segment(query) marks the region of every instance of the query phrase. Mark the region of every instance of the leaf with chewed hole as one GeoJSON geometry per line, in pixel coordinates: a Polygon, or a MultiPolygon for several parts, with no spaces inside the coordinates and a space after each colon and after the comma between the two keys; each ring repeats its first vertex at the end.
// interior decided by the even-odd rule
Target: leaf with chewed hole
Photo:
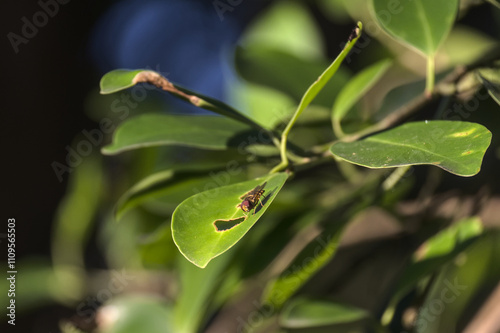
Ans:
{"type": "Polygon", "coordinates": [[[387,168],[403,166],[428,164],[437,166],[453,174],[466,177],[475,175],[479,172],[484,155],[490,144],[492,135],[490,131],[480,124],[456,121],[425,121],[408,123],[381,133],[376,134],[355,142],[338,142],[331,146],[330,150],[333,155],[348,162],[370,168],[387,168]]]}
{"type": "Polygon", "coordinates": [[[179,205],[174,212],[172,220],[172,233],[174,241],[182,254],[192,263],[203,268],[214,258],[222,254],[236,244],[260,218],[268,208],[289,176],[285,173],[277,173],[257,179],[217,188],[199,193],[188,198],[179,205]],[[263,194],[258,203],[247,214],[237,206],[242,203],[241,197],[258,186],[265,185],[263,194]]]}

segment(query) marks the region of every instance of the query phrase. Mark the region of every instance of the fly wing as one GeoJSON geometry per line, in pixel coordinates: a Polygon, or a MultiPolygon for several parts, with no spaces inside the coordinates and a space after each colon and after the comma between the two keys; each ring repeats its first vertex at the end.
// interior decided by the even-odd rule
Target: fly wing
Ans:
{"type": "Polygon", "coordinates": [[[267,183],[268,182],[266,182],[261,185],[256,186],[255,188],[246,193],[239,198],[242,199],[242,200],[250,197],[251,198],[253,197],[263,189],[267,183]]]}
{"type": "Polygon", "coordinates": [[[248,192],[241,196],[240,197],[239,199],[243,200],[247,198],[249,196],[251,196],[254,190],[252,190],[248,192]]]}

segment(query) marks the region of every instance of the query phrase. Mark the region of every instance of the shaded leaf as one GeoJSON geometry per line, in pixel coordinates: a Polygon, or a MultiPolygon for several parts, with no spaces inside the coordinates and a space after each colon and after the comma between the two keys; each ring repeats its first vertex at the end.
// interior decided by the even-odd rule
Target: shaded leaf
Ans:
{"type": "Polygon", "coordinates": [[[209,190],[192,196],[181,203],[174,212],[172,222],[172,230],[173,238],[180,251],[189,261],[202,268],[206,267],[209,261],[228,250],[239,241],[266,211],[278,193],[288,177],[287,173],[276,173],[262,178],[209,190]],[[257,186],[266,183],[265,192],[261,199],[262,204],[257,205],[255,209],[251,210],[243,221],[229,230],[217,231],[215,222],[219,220],[234,220],[245,216],[244,212],[236,206],[242,202],[241,197],[257,186]]]}
{"type": "MultiPolygon", "coordinates": [[[[146,147],[168,145],[176,145],[218,150],[226,149],[229,147],[238,147],[245,138],[251,135],[258,136],[257,132],[252,132],[251,128],[228,118],[212,116],[190,116],[155,114],[145,114],[130,119],[121,124],[115,132],[113,138],[113,142],[102,149],[103,153],[109,155],[117,154],[126,151],[146,147]]],[[[270,140],[265,134],[260,136],[270,140]]]]}
{"type": "MultiPolygon", "coordinates": [[[[23,274],[16,275],[16,284],[24,287],[18,288],[15,293],[16,301],[15,305],[22,305],[22,311],[26,312],[31,311],[35,311],[42,306],[46,306],[59,300],[63,297],[67,299],[74,299],[77,297],[82,297],[81,288],[77,287],[74,282],[79,282],[68,274],[56,275],[53,266],[49,259],[35,258],[31,259],[21,258],[17,261],[16,266],[23,268],[23,274]],[[61,281],[62,277],[71,281],[61,281]],[[70,296],[70,298],[65,297],[70,296]]],[[[10,288],[10,280],[7,279],[8,275],[0,281],[0,287],[7,292],[10,288]]],[[[7,306],[12,298],[8,296],[9,292],[0,293],[0,301],[7,306]]],[[[72,272],[76,272],[73,268],[72,272]]]]}
{"type": "Polygon", "coordinates": [[[457,15],[459,0],[436,1],[432,0],[409,0],[404,2],[389,0],[372,0],[374,14],[379,24],[394,38],[404,44],[419,51],[427,57],[426,90],[426,95],[430,96],[434,88],[435,64],[435,55],[438,49],[450,31],[457,15]]]}
{"type": "Polygon", "coordinates": [[[174,310],[175,333],[193,333],[200,332],[200,326],[203,325],[203,321],[213,301],[213,295],[224,281],[224,277],[228,277],[226,273],[230,260],[234,257],[230,256],[217,257],[208,268],[202,269],[193,265],[179,256],[179,260],[180,287],[182,291],[176,301],[176,305],[174,310]]]}
{"type": "Polygon", "coordinates": [[[340,130],[340,122],[347,113],[362,96],[372,87],[385,72],[393,62],[387,59],[378,62],[366,68],[351,79],[340,92],[335,101],[332,111],[332,117],[335,125],[337,123],[340,130]]]}
{"type": "Polygon", "coordinates": [[[171,309],[165,305],[163,301],[158,297],[144,296],[127,296],[123,297],[114,297],[112,301],[99,309],[101,317],[109,319],[106,323],[106,333],[125,333],[146,332],[155,333],[160,332],[165,333],[174,332],[172,325],[172,316],[171,309]]]}
{"type": "Polygon", "coordinates": [[[460,326],[469,315],[468,312],[477,308],[477,303],[481,296],[488,295],[488,291],[492,289],[497,285],[500,278],[500,268],[498,264],[500,232],[494,231],[484,234],[475,240],[471,245],[445,266],[433,282],[418,314],[415,324],[416,332],[439,333],[447,331],[454,332],[462,331],[463,327],[460,326]]]}
{"type": "Polygon", "coordinates": [[[272,46],[275,49],[284,51],[302,58],[318,58],[322,55],[323,47],[321,34],[316,24],[315,20],[308,11],[301,3],[286,1],[280,1],[273,4],[272,8],[264,12],[248,29],[242,39],[242,44],[247,45],[272,46]]]}
{"type": "Polygon", "coordinates": [[[492,5],[499,9],[500,9],[500,2],[497,0],[484,0],[490,3],[492,5]]]}
{"type": "Polygon", "coordinates": [[[477,73],[479,78],[481,82],[487,90],[491,97],[500,105],[500,69],[496,68],[487,68],[483,69],[479,69],[477,73]]]}
{"type": "Polygon", "coordinates": [[[265,128],[270,130],[274,129],[277,125],[286,123],[292,114],[296,105],[290,97],[282,92],[269,87],[265,87],[249,83],[236,86],[235,90],[233,93],[240,102],[242,110],[248,110],[248,112],[255,121],[265,128]]]}
{"type": "Polygon", "coordinates": [[[100,158],[92,155],[86,157],[71,176],[69,182],[68,191],[58,208],[55,221],[52,242],[52,261],[56,273],[65,277],[63,281],[59,281],[58,286],[61,295],[78,298],[83,291],[84,278],[77,269],[84,270],[85,252],[86,246],[96,222],[96,216],[102,202],[104,187],[103,183],[105,179],[101,164],[100,158]],[[69,271],[67,267],[73,267],[69,271]]]}
{"type": "Polygon", "coordinates": [[[262,129],[260,126],[247,116],[222,102],[187,89],[172,83],[160,74],[153,71],[140,69],[136,70],[118,69],[107,73],[102,77],[100,82],[101,94],[109,94],[129,88],[139,83],[150,83],[158,88],[168,92],[179,98],[189,102],[198,107],[223,115],[251,126],[255,128],[262,129]]]}
{"type": "Polygon", "coordinates": [[[115,209],[116,218],[119,219],[127,212],[131,209],[152,200],[157,199],[161,201],[159,204],[173,210],[172,204],[178,205],[183,200],[193,194],[196,189],[202,190],[232,183],[245,180],[246,174],[243,172],[237,172],[238,168],[234,168],[203,170],[190,170],[186,167],[181,170],[165,170],[148,176],[137,183],[124,193],[117,203],[115,209]]]}
{"type": "Polygon", "coordinates": [[[456,18],[458,7],[458,0],[437,1],[433,0],[416,0],[399,2],[386,0],[372,0],[375,16],[380,25],[392,36],[401,42],[418,50],[428,56],[433,56],[450,31],[456,18]]]}
{"type": "Polygon", "coordinates": [[[286,306],[280,315],[280,325],[287,328],[304,328],[331,325],[351,322],[370,317],[369,313],[362,309],[344,304],[299,298],[291,301],[289,305],[286,306]]]}
{"type": "Polygon", "coordinates": [[[345,220],[337,229],[329,233],[325,233],[317,238],[316,241],[311,243],[297,256],[289,267],[294,267],[293,271],[287,270],[274,280],[271,280],[266,287],[263,296],[264,302],[271,304],[277,308],[281,308],[286,301],[301,287],[320,269],[334,256],[338,247],[343,228],[346,223],[345,220]]]}
{"type": "MultiPolygon", "coordinates": [[[[267,86],[286,93],[298,103],[304,92],[308,87],[310,82],[314,81],[329,64],[325,61],[305,60],[280,50],[276,50],[270,47],[260,47],[254,46],[243,49],[238,47],[235,52],[236,57],[235,61],[238,72],[243,78],[251,82],[267,86]]],[[[349,74],[346,69],[341,67],[317,97],[313,103],[330,108],[332,101],[349,78],[349,74]]]]}
{"type": "MultiPolygon", "coordinates": [[[[326,202],[326,206],[333,210],[329,212],[323,210],[313,211],[308,215],[309,219],[306,223],[324,224],[324,231],[300,251],[287,266],[275,279],[269,281],[265,288],[262,298],[263,302],[272,304],[276,308],[281,308],[285,302],[305,284],[336,255],[340,240],[344,229],[357,213],[368,207],[371,203],[370,199],[366,200],[359,200],[360,197],[374,191],[379,183],[379,175],[372,173],[357,185],[346,188],[339,183],[334,194],[325,196],[319,200],[326,202]]],[[[300,200],[299,196],[288,200],[292,202],[300,200]]]]}
{"type": "Polygon", "coordinates": [[[446,69],[457,66],[476,63],[487,58],[494,53],[497,46],[497,41],[484,33],[466,26],[455,25],[439,50],[437,54],[438,63],[441,62],[446,64],[446,69]],[[463,46],[467,44],[467,48],[463,46]]]}
{"type": "Polygon", "coordinates": [[[442,121],[426,121],[409,123],[355,142],[339,142],[333,145],[330,149],[335,156],[351,163],[371,168],[386,168],[410,165],[428,164],[437,166],[449,172],[462,176],[473,176],[479,172],[483,157],[491,141],[491,133],[482,125],[466,122],[442,121]]]}
{"type": "Polygon", "coordinates": [[[413,255],[412,261],[402,274],[396,286],[396,289],[382,318],[383,324],[389,324],[392,319],[396,307],[399,301],[406,295],[416,286],[418,282],[435,272],[468,246],[483,232],[483,228],[481,220],[477,218],[470,218],[458,222],[430,238],[424,243],[419,248],[413,255]]]}

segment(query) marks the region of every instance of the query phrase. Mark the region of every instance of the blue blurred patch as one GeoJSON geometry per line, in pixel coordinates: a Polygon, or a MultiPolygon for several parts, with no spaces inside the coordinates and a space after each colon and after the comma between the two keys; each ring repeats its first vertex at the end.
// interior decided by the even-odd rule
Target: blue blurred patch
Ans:
{"type": "MultiPolygon", "coordinates": [[[[226,100],[225,89],[232,79],[232,71],[229,66],[231,52],[243,28],[243,24],[232,13],[228,13],[222,22],[210,1],[178,0],[161,1],[157,0],[128,0],[115,3],[97,24],[91,38],[90,50],[92,59],[103,73],[118,68],[147,68],[161,72],[170,80],[191,89],[221,100],[226,100]]],[[[175,108],[189,106],[185,103],[176,103],[175,108]]]]}

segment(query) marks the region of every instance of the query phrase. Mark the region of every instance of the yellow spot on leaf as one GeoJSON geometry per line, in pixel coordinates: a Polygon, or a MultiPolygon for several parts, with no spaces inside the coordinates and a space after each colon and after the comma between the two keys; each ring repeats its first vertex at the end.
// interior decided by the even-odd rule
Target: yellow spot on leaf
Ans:
{"type": "Polygon", "coordinates": [[[473,128],[467,131],[454,133],[449,136],[453,137],[463,137],[471,135],[476,129],[473,128]]]}

